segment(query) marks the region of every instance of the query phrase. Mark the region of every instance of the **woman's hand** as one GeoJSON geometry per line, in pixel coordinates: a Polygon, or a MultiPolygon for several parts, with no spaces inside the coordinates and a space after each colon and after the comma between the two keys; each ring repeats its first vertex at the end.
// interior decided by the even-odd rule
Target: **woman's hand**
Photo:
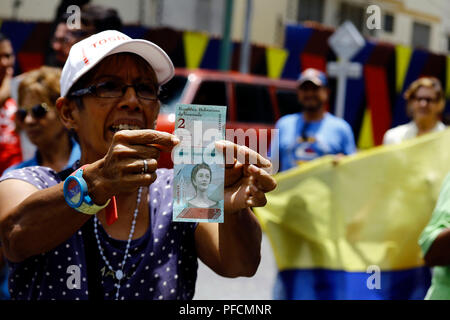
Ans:
{"type": "Polygon", "coordinates": [[[216,143],[216,148],[220,151],[225,154],[226,163],[225,168],[224,212],[229,213],[234,213],[246,208],[264,206],[267,201],[264,193],[274,190],[276,186],[276,181],[268,172],[272,170],[271,162],[256,152],[244,146],[240,146],[228,141],[221,141],[216,143]]]}
{"type": "Polygon", "coordinates": [[[88,185],[88,190],[95,204],[103,204],[114,195],[134,190],[141,186],[147,186],[153,183],[156,179],[156,170],[161,149],[171,150],[179,141],[177,137],[169,133],[148,129],[144,130],[123,130],[116,133],[107,154],[101,159],[87,166],[84,170],[83,175],[88,185]],[[147,162],[147,169],[145,173],[143,172],[145,159],[147,162]]]}
{"type": "Polygon", "coordinates": [[[244,146],[240,146],[228,141],[216,142],[216,149],[225,155],[225,179],[224,202],[224,223],[199,223],[196,230],[196,247],[199,258],[208,266],[218,274],[226,277],[253,276],[257,270],[260,260],[260,251],[262,232],[259,223],[250,208],[265,205],[266,201],[265,193],[273,190],[276,186],[276,181],[268,174],[272,169],[270,161],[266,159],[256,152],[244,146]]]}

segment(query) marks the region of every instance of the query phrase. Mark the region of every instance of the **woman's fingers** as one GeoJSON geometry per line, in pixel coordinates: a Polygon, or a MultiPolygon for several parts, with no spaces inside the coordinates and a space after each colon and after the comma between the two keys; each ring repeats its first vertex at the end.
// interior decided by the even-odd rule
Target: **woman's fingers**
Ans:
{"type": "Polygon", "coordinates": [[[139,174],[134,174],[125,176],[121,179],[122,187],[128,187],[130,188],[142,186],[148,186],[154,182],[156,180],[157,176],[156,172],[151,172],[153,173],[139,174]]]}
{"type": "Polygon", "coordinates": [[[264,192],[258,190],[257,192],[252,193],[252,195],[247,199],[246,204],[250,207],[261,207],[266,205],[267,201],[266,197],[264,192]]]}
{"type": "Polygon", "coordinates": [[[276,180],[269,174],[264,170],[253,165],[248,165],[250,166],[247,166],[246,170],[251,177],[253,181],[252,182],[257,188],[263,192],[269,192],[275,189],[277,185],[276,180]]]}
{"type": "Polygon", "coordinates": [[[156,146],[133,145],[128,145],[119,143],[112,146],[112,156],[116,157],[120,159],[150,159],[152,158],[158,160],[160,155],[160,151],[156,146]]]}
{"type": "Polygon", "coordinates": [[[158,166],[158,162],[155,159],[136,159],[136,160],[129,162],[131,161],[124,161],[122,165],[124,167],[123,168],[122,172],[126,174],[135,174],[152,173],[156,170],[158,166]],[[147,161],[145,165],[144,160],[147,161]]]}
{"type": "Polygon", "coordinates": [[[125,191],[153,183],[156,178],[156,172],[161,149],[171,149],[180,141],[175,136],[164,132],[147,130],[122,130],[116,133],[107,154],[103,159],[97,175],[101,178],[103,189],[108,190],[108,193],[116,194],[125,191]]]}
{"type": "Polygon", "coordinates": [[[180,142],[176,136],[166,132],[149,129],[144,129],[142,130],[123,130],[116,132],[113,139],[113,143],[118,142],[130,145],[152,145],[156,147],[163,148],[171,149],[180,142]]]}
{"type": "Polygon", "coordinates": [[[232,166],[237,162],[244,164],[252,164],[258,167],[267,168],[271,167],[271,162],[265,158],[257,152],[245,146],[235,144],[229,141],[222,140],[216,142],[216,149],[224,154],[225,160],[225,165],[228,167],[232,166]]]}

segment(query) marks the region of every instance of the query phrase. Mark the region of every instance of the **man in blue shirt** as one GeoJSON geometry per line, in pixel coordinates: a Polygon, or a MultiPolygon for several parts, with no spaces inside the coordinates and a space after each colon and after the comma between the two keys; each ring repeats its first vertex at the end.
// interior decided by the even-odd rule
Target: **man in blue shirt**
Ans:
{"type": "MultiPolygon", "coordinates": [[[[298,100],[301,106],[301,112],[284,116],[277,121],[276,127],[279,131],[279,139],[273,138],[271,148],[272,162],[276,165],[278,159],[279,171],[285,171],[303,163],[328,154],[337,154],[349,155],[356,151],[354,136],[350,125],[344,120],[336,117],[326,111],[326,105],[330,93],[327,87],[327,79],[324,73],[316,69],[308,68],[301,73],[298,80],[298,100]]],[[[287,299],[284,282],[278,273],[274,288],[274,299],[287,299]]]]}
{"type": "Polygon", "coordinates": [[[278,155],[280,171],[287,170],[300,164],[328,154],[341,154],[348,155],[354,153],[356,149],[353,132],[349,124],[344,120],[336,117],[326,111],[325,106],[328,101],[329,93],[327,86],[327,79],[324,73],[316,69],[310,68],[301,73],[298,80],[298,98],[299,102],[302,107],[302,112],[287,115],[280,118],[276,124],[276,127],[279,131],[279,142],[276,138],[272,142],[272,161],[276,161],[278,155]]]}

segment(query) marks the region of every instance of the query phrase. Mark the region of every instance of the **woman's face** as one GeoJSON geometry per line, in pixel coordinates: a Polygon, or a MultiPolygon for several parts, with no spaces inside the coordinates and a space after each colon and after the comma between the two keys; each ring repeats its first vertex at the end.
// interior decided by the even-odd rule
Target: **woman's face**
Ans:
{"type": "Polygon", "coordinates": [[[207,190],[211,180],[211,176],[209,170],[202,168],[203,169],[199,169],[196,174],[194,184],[196,186],[197,190],[204,191],[206,191],[207,190]]]}
{"type": "Polygon", "coordinates": [[[48,107],[47,112],[42,118],[35,118],[31,110],[35,106],[43,102],[34,92],[27,92],[24,96],[20,108],[26,110],[27,114],[23,121],[19,121],[19,125],[26,133],[31,142],[39,148],[48,146],[49,144],[53,144],[55,140],[60,138],[65,129],[58,116],[55,109],[51,107],[48,107]]]}
{"type": "Polygon", "coordinates": [[[431,88],[425,87],[420,87],[411,98],[409,102],[409,106],[412,112],[413,118],[415,122],[422,121],[426,120],[435,121],[439,119],[439,115],[442,110],[442,106],[437,98],[437,94],[435,90],[431,88]]]}
{"type": "MultiPolygon", "coordinates": [[[[115,132],[124,129],[154,129],[159,111],[159,101],[138,98],[133,87],[128,87],[122,97],[116,98],[101,98],[94,95],[85,95],[82,99],[84,107],[75,109],[74,117],[76,124],[75,130],[78,135],[83,153],[88,153],[89,158],[99,159],[105,155],[112,141],[115,132]]],[[[157,81],[153,70],[145,61],[132,54],[117,54],[105,58],[97,67],[93,74],[84,87],[112,81],[126,85],[150,83],[157,87],[157,81]]]]}

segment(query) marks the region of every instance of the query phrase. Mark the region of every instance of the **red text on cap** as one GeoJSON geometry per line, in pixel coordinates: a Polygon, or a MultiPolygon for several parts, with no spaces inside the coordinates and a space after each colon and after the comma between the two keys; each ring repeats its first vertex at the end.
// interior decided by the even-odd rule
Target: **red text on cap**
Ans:
{"type": "Polygon", "coordinates": [[[95,48],[97,48],[97,45],[103,45],[109,42],[111,42],[121,40],[128,40],[128,38],[124,36],[117,36],[113,37],[110,37],[99,40],[91,45],[95,48]]]}

